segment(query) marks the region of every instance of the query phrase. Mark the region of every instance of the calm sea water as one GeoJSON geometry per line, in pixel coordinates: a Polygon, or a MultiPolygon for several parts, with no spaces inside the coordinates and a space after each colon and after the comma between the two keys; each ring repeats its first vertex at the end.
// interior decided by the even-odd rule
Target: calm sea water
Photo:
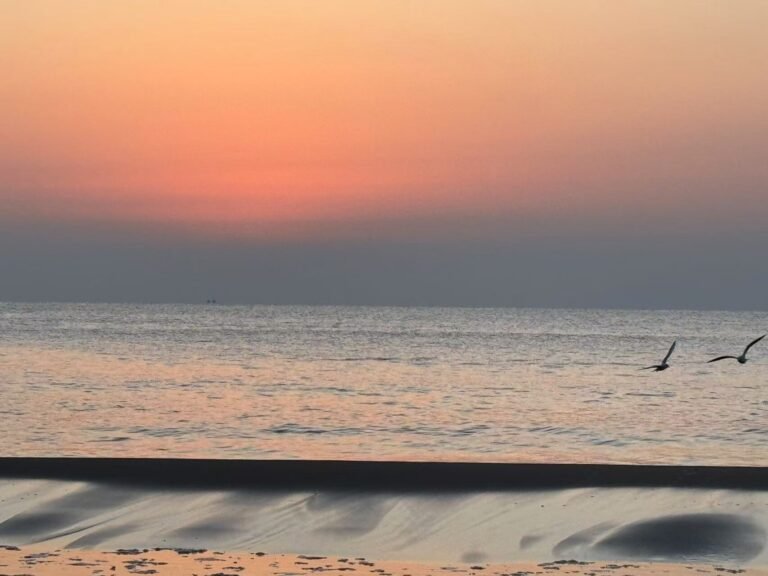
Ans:
{"type": "Polygon", "coordinates": [[[114,305],[0,304],[0,427],[4,455],[167,456],[237,458],[305,458],[768,465],[768,339],[753,348],[748,365],[726,362],[710,365],[704,361],[721,353],[737,353],[754,337],[768,331],[768,313],[660,312],[492,309],[195,306],[189,305],[114,305]],[[669,370],[658,374],[637,369],[660,361],[674,338],[679,342],[669,370]]]}

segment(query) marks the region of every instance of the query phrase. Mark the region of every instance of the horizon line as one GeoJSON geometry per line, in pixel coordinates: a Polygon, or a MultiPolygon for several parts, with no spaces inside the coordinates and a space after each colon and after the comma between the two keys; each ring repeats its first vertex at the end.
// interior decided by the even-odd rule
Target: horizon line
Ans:
{"type": "Polygon", "coordinates": [[[468,310],[483,309],[594,311],[631,312],[697,312],[720,313],[768,313],[768,309],[688,308],[623,307],[619,306],[598,307],[594,306],[539,306],[448,304],[371,304],[351,303],[345,304],[323,303],[302,303],[226,302],[184,301],[134,301],[112,300],[97,301],[77,300],[6,300],[0,299],[0,305],[68,305],[127,306],[131,305],[150,306],[166,306],[241,307],[245,308],[266,307],[347,308],[398,308],[421,309],[464,309],[468,310]]]}

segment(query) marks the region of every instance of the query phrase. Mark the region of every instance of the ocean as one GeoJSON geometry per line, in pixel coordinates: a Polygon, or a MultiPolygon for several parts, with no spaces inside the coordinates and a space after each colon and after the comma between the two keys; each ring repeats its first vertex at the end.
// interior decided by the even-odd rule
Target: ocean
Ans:
{"type": "Polygon", "coordinates": [[[0,427],[4,456],[100,456],[274,459],[326,459],[661,464],[768,465],[768,338],[754,347],[745,366],[730,360],[708,365],[705,361],[720,354],[739,354],[750,340],[768,331],[768,312],[735,312],[192,305],[44,304],[0,304],[0,427]],[[679,341],[668,370],[657,373],[639,369],[660,362],[674,339],[679,341]]]}

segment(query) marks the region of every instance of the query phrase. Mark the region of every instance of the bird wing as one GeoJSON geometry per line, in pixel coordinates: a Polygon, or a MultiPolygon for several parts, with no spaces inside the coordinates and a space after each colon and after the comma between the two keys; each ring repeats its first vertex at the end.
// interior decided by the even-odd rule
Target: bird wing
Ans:
{"type": "Polygon", "coordinates": [[[658,368],[658,365],[651,365],[653,366],[643,367],[645,368],[640,368],[640,370],[645,370],[658,368]]]}
{"type": "Polygon", "coordinates": [[[726,355],[709,360],[707,363],[710,363],[718,361],[725,359],[738,359],[736,356],[726,355]]]}
{"type": "Polygon", "coordinates": [[[672,354],[676,347],[676,339],[672,344],[662,362],[662,364],[665,364],[672,354]]]}
{"type": "Polygon", "coordinates": [[[747,346],[744,351],[744,356],[748,352],[751,347],[760,341],[764,338],[765,338],[766,334],[765,334],[754,340],[749,344],[747,346]]]}

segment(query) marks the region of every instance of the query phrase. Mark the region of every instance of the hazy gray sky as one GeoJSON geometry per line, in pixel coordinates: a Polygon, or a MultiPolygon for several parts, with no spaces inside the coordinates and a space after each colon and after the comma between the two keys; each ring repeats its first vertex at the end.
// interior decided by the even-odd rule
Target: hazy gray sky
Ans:
{"type": "Polygon", "coordinates": [[[689,234],[580,233],[530,232],[516,239],[514,232],[506,242],[470,239],[399,242],[389,240],[317,241],[312,243],[274,244],[164,238],[155,234],[116,233],[112,230],[15,228],[6,226],[0,232],[0,300],[34,301],[202,302],[214,296],[220,303],[339,304],[667,308],[768,310],[768,268],[765,256],[768,232],[689,234]]]}

